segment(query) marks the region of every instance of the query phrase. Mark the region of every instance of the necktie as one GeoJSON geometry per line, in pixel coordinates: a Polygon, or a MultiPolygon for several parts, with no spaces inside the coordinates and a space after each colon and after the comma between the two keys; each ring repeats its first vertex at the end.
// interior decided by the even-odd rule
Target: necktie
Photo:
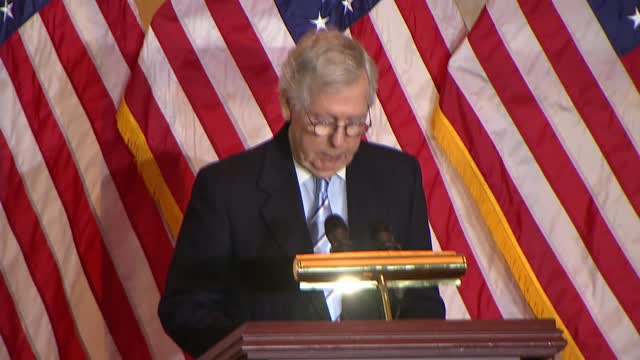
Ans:
{"type": "MultiPolygon", "coordinates": [[[[329,180],[324,178],[315,178],[315,195],[314,212],[309,221],[309,226],[311,238],[314,246],[314,253],[329,253],[331,248],[330,244],[324,230],[324,223],[327,217],[332,213],[329,200],[328,193],[329,180]]],[[[334,321],[340,318],[341,307],[341,296],[336,291],[330,290],[325,290],[324,292],[331,319],[334,321]]]]}
{"type": "Polygon", "coordinates": [[[329,201],[328,190],[329,180],[322,178],[315,178],[315,193],[314,212],[309,223],[311,237],[314,247],[314,253],[328,253],[331,247],[324,230],[324,223],[327,217],[332,213],[329,201]]]}

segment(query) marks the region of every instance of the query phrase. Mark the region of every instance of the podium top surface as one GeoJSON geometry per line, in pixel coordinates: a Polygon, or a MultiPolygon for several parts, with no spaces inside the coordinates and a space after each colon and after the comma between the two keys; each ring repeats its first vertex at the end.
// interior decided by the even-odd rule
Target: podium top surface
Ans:
{"type": "Polygon", "coordinates": [[[558,352],[567,344],[553,320],[396,320],[392,321],[349,321],[337,322],[315,321],[279,322],[249,322],[242,325],[203,355],[202,359],[388,359],[444,358],[448,357],[481,358],[550,358],[558,352]]]}

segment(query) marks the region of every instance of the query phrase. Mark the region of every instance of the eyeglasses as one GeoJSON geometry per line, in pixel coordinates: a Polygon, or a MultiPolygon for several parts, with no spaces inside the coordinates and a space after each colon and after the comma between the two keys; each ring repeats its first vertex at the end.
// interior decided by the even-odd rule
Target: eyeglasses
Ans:
{"type": "Polygon", "coordinates": [[[340,127],[344,127],[347,136],[354,137],[363,135],[372,125],[371,115],[368,108],[367,113],[359,117],[351,119],[343,124],[338,124],[338,120],[336,117],[329,115],[318,115],[310,116],[307,110],[305,108],[305,113],[310,124],[313,128],[315,136],[326,136],[334,133],[340,127]]]}

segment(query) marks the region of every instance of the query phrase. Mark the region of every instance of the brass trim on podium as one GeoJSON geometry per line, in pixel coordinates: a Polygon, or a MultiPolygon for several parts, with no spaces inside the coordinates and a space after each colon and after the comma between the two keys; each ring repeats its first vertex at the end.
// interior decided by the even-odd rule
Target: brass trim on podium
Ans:
{"type": "Polygon", "coordinates": [[[466,271],[466,260],[463,255],[449,251],[438,252],[426,251],[398,251],[375,251],[343,252],[324,254],[301,254],[296,256],[293,263],[293,273],[302,290],[318,289],[316,290],[335,289],[342,292],[352,292],[367,288],[378,288],[383,302],[385,316],[385,320],[392,320],[391,309],[388,293],[388,288],[424,287],[445,284],[460,285],[459,279],[466,271]]]}
{"type": "Polygon", "coordinates": [[[337,286],[336,282],[360,282],[362,287],[375,287],[381,274],[384,278],[388,287],[418,287],[438,285],[443,283],[452,284],[459,284],[459,279],[466,271],[466,260],[463,255],[450,251],[435,252],[431,251],[360,251],[356,252],[345,252],[325,254],[300,254],[295,257],[293,264],[293,275],[303,289],[316,289],[337,286]]]}

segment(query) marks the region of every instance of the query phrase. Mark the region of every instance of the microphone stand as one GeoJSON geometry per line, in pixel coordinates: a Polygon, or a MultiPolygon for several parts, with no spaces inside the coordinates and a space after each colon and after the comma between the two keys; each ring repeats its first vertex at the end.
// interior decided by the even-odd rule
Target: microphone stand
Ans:
{"type": "Polygon", "coordinates": [[[376,281],[377,279],[378,288],[380,292],[383,304],[384,313],[386,322],[392,320],[392,315],[389,297],[388,290],[384,275],[378,272],[376,281]]]}

